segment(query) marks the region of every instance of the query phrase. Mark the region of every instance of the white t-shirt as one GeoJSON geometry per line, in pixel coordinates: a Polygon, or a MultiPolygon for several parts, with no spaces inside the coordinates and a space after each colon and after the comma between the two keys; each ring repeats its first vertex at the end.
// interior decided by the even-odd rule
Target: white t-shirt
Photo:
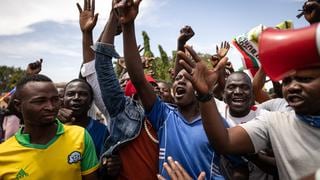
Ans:
{"type": "MultiPolygon", "coordinates": [[[[231,127],[237,126],[238,124],[242,124],[252,120],[257,116],[258,116],[268,111],[262,109],[257,106],[253,106],[250,111],[246,116],[242,117],[236,117],[232,116],[229,112],[229,108],[227,104],[222,101],[215,99],[218,110],[223,118],[227,121],[228,125],[231,127]]],[[[250,174],[249,176],[249,180],[264,180],[273,179],[273,177],[264,172],[253,163],[251,162],[250,161],[248,165],[249,167],[250,174]]]]}
{"type": "Polygon", "coordinates": [[[280,179],[289,179],[287,180],[297,179],[315,172],[320,167],[320,129],[308,125],[300,120],[298,120],[294,111],[287,112],[268,112],[263,114],[263,116],[259,116],[254,120],[244,124],[239,125],[244,128],[250,137],[255,149],[255,153],[268,147],[268,144],[271,144],[276,160],[280,179]]]}
{"type": "Polygon", "coordinates": [[[262,109],[258,106],[253,106],[250,111],[246,116],[242,117],[236,117],[232,116],[229,112],[229,108],[227,104],[225,102],[215,99],[215,100],[218,110],[223,118],[226,119],[227,122],[230,127],[233,127],[239,124],[242,124],[254,119],[255,117],[267,112],[266,110],[262,109]]]}

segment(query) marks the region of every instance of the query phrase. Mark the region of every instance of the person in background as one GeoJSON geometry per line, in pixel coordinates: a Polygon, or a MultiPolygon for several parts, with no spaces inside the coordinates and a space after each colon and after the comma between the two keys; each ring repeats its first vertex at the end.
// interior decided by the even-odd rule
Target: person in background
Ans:
{"type": "Polygon", "coordinates": [[[96,152],[98,157],[100,157],[100,153],[103,146],[104,139],[109,135],[107,128],[107,126],[92,118],[88,116],[88,111],[92,105],[93,97],[93,91],[90,85],[85,81],[81,79],[74,79],[67,83],[65,87],[64,93],[63,104],[62,106],[67,109],[71,110],[71,116],[73,120],[70,122],[65,123],[71,125],[76,125],[80,126],[84,128],[88,131],[92,138],[95,145],[96,152]]]}

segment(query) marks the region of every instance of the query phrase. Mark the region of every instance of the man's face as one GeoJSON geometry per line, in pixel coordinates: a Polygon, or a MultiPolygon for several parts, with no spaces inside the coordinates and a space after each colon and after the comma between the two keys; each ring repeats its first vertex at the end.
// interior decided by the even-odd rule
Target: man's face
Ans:
{"type": "Polygon", "coordinates": [[[311,24],[315,23],[320,22],[320,1],[318,0],[307,0],[304,5],[303,7],[304,15],[305,19],[311,24]]]}
{"type": "Polygon", "coordinates": [[[234,73],[229,76],[226,82],[224,94],[224,99],[227,105],[229,106],[229,110],[231,115],[237,117],[242,117],[248,114],[250,110],[253,100],[253,98],[252,85],[250,80],[246,75],[238,73],[234,73]]]}
{"type": "Polygon", "coordinates": [[[282,88],[284,97],[290,106],[294,109],[296,113],[303,115],[320,115],[320,68],[312,68],[314,69],[297,70],[294,74],[283,79],[283,86],[282,88]]]}
{"type": "Polygon", "coordinates": [[[20,97],[17,99],[16,104],[18,111],[22,113],[23,118],[26,125],[37,126],[46,126],[55,123],[55,118],[59,110],[60,104],[58,93],[53,83],[51,82],[27,82],[21,90],[20,97]]]}
{"type": "Polygon", "coordinates": [[[169,86],[170,85],[166,85],[168,84],[161,82],[159,82],[157,83],[160,91],[160,96],[161,98],[164,102],[173,103],[173,98],[171,94],[171,90],[169,86]]]}
{"type": "Polygon", "coordinates": [[[64,100],[64,107],[73,110],[73,115],[74,117],[85,116],[90,108],[92,100],[91,94],[90,93],[90,89],[86,83],[78,81],[74,81],[76,82],[69,83],[65,89],[64,100]]]}
{"type": "Polygon", "coordinates": [[[186,106],[197,101],[195,96],[193,87],[190,81],[186,79],[183,75],[183,73],[185,70],[184,69],[180,71],[175,78],[175,80],[173,84],[173,92],[175,104],[176,104],[179,106],[186,106]]]}

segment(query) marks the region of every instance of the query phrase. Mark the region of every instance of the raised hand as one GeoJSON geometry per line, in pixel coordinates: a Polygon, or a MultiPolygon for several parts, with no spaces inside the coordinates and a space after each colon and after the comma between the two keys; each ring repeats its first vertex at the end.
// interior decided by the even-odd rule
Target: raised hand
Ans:
{"type": "Polygon", "coordinates": [[[318,1],[314,0],[308,0],[304,3],[303,8],[303,13],[306,20],[311,24],[316,23],[320,21],[320,3],[318,1]]]}
{"type": "Polygon", "coordinates": [[[29,76],[32,75],[37,74],[41,71],[42,65],[43,60],[41,59],[38,60],[32,63],[29,63],[26,70],[26,74],[29,76]]]}
{"type": "Polygon", "coordinates": [[[141,1],[142,0],[113,0],[113,8],[115,11],[120,23],[123,25],[134,21],[138,13],[139,9],[139,5],[141,1]]]}
{"type": "Polygon", "coordinates": [[[183,27],[180,31],[180,34],[178,38],[178,41],[182,41],[180,42],[185,43],[193,37],[195,33],[194,32],[192,28],[190,27],[192,26],[187,26],[183,27]]]}
{"type": "Polygon", "coordinates": [[[226,56],[230,48],[230,44],[226,41],[222,42],[221,41],[220,50],[218,46],[216,46],[216,53],[220,59],[226,56]]]}
{"type": "MultiPolygon", "coordinates": [[[[172,157],[169,156],[168,159],[168,163],[164,163],[163,165],[171,179],[174,180],[192,180],[192,179],[188,173],[186,171],[180,164],[179,162],[173,160],[172,157]]],[[[203,172],[202,171],[198,177],[198,180],[204,180],[205,178],[205,173],[203,172]]],[[[159,175],[157,176],[159,180],[165,180],[165,178],[163,176],[159,175]]]]}
{"type": "Polygon", "coordinates": [[[98,14],[94,14],[95,8],[95,0],[84,0],[84,8],[82,9],[79,3],[76,4],[78,8],[79,12],[79,21],[80,27],[82,32],[91,32],[95,26],[98,18],[98,14]]]}
{"type": "Polygon", "coordinates": [[[188,57],[185,53],[180,51],[178,52],[182,60],[179,60],[179,62],[183,67],[186,71],[184,74],[185,77],[190,80],[192,84],[194,89],[196,90],[198,94],[207,94],[211,92],[215,83],[216,83],[219,77],[220,70],[224,69],[225,64],[226,65],[228,58],[226,57],[222,58],[217,65],[213,69],[209,70],[206,63],[200,59],[200,58],[196,53],[191,47],[186,45],[185,47],[192,57],[192,59],[188,57]]]}

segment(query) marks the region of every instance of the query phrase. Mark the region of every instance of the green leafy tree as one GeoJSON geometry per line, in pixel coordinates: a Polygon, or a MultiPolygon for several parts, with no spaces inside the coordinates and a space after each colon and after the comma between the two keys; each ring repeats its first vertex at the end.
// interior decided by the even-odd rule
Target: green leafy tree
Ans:
{"type": "Polygon", "coordinates": [[[14,88],[17,82],[24,76],[25,76],[26,72],[20,68],[11,67],[5,66],[0,66],[0,91],[1,93],[10,91],[10,90],[14,88]]]}
{"type": "Polygon", "coordinates": [[[167,54],[163,49],[161,45],[158,46],[160,57],[156,57],[153,66],[152,66],[155,73],[154,75],[156,79],[161,80],[168,81],[168,83],[171,79],[170,78],[169,70],[172,66],[173,68],[173,63],[172,59],[169,58],[167,54]]]}
{"type": "Polygon", "coordinates": [[[144,44],[144,52],[143,56],[146,57],[151,58],[149,57],[154,57],[154,56],[151,50],[150,45],[150,39],[147,33],[145,32],[147,31],[142,31],[142,33],[144,44]]]}

